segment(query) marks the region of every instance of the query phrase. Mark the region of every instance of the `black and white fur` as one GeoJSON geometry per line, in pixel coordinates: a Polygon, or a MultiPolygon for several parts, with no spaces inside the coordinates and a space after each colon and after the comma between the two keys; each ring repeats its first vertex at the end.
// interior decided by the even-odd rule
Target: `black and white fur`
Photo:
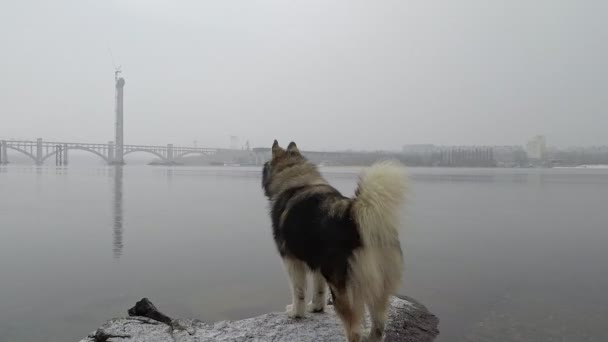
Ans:
{"type": "Polygon", "coordinates": [[[292,305],[288,306],[288,315],[293,318],[304,317],[306,311],[321,312],[325,309],[328,284],[332,295],[335,308],[343,324],[348,342],[358,342],[362,340],[361,332],[365,306],[367,306],[372,322],[371,333],[363,339],[369,341],[382,341],[390,296],[396,292],[400,284],[403,267],[403,260],[398,233],[398,212],[404,198],[406,187],[405,169],[397,162],[382,162],[372,165],[361,177],[354,198],[345,197],[322,177],[316,166],[301,155],[295,143],[290,143],[287,149],[281,148],[275,139],[272,149],[272,159],[264,164],[262,184],[265,194],[270,200],[273,235],[279,252],[283,260],[292,285],[292,305]],[[307,306],[305,302],[307,279],[307,273],[312,273],[314,290],[311,304],[307,306]]]}

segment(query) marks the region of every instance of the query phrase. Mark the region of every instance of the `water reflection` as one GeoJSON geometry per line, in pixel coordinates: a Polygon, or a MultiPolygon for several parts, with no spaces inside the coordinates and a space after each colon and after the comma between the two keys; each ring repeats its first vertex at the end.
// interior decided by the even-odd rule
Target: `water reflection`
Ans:
{"type": "Polygon", "coordinates": [[[171,184],[173,180],[173,169],[171,168],[167,168],[165,172],[166,176],[167,184],[171,184]]]}
{"type": "Polygon", "coordinates": [[[123,165],[114,165],[114,180],[113,203],[113,254],[115,259],[119,259],[122,254],[123,246],[123,165]]]}

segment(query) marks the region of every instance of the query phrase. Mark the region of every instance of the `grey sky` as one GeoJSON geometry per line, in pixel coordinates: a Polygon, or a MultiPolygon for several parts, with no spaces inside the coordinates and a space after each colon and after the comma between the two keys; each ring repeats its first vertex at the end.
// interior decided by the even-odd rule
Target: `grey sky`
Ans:
{"type": "Polygon", "coordinates": [[[88,0],[59,1],[3,0],[0,6],[0,138],[49,139],[100,142],[113,141],[113,68],[107,47],[112,49],[115,61],[123,67],[125,80],[125,142],[148,144],[197,144],[212,147],[228,147],[230,134],[249,139],[254,146],[269,145],[275,137],[286,143],[293,138],[303,149],[397,149],[405,143],[470,144],[522,144],[533,135],[543,132],[552,146],[608,144],[608,1],[511,0],[409,1],[334,1],[328,0],[282,1],[227,0],[199,1],[147,0],[96,1],[88,0]]]}

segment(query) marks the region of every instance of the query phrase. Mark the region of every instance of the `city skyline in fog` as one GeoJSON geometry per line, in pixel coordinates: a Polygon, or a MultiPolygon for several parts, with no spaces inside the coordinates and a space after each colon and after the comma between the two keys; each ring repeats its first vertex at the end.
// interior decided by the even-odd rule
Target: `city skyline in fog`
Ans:
{"type": "Polygon", "coordinates": [[[207,1],[128,0],[124,1],[37,1],[4,3],[0,26],[3,52],[0,56],[1,138],[36,139],[103,143],[114,139],[114,68],[109,48],[125,79],[125,144],[166,144],[229,147],[231,136],[237,136],[242,146],[248,139],[252,147],[269,146],[275,138],[285,145],[293,139],[304,150],[397,150],[408,144],[469,145],[523,145],[536,134],[546,135],[548,144],[562,147],[578,145],[608,145],[604,127],[608,126],[608,86],[604,80],[608,77],[608,28],[603,22],[608,4],[600,2],[547,1],[502,3],[477,0],[437,4],[409,1],[362,2],[358,1],[207,1]]]}

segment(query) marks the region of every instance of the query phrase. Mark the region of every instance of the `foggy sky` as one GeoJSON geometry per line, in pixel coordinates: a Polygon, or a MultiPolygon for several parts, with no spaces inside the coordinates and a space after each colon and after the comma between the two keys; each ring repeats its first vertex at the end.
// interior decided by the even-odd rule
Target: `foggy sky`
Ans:
{"type": "Polygon", "coordinates": [[[0,10],[0,138],[98,142],[114,141],[114,98],[113,67],[108,48],[112,50],[116,63],[122,66],[125,79],[125,144],[192,144],[195,139],[199,146],[228,147],[230,134],[250,141],[252,146],[269,146],[275,137],[284,144],[294,139],[302,149],[399,149],[403,144],[420,143],[453,144],[522,144],[534,134],[545,134],[551,146],[608,144],[608,1],[510,0],[411,1],[253,0],[176,1],[172,0],[58,1],[4,1],[0,10]]]}

